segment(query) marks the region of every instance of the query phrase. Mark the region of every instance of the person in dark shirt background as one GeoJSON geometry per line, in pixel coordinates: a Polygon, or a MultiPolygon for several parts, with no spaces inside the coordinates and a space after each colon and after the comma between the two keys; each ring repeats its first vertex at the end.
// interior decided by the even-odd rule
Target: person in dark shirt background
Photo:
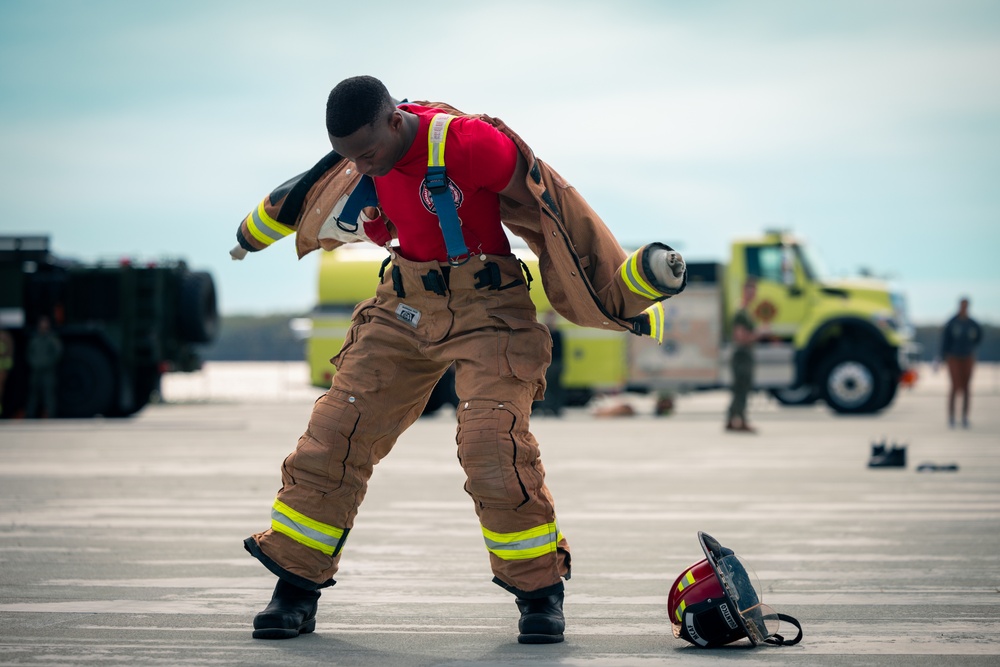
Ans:
{"type": "Polygon", "coordinates": [[[955,427],[955,403],[957,394],[962,394],[962,427],[968,429],[969,398],[971,379],[975,362],[975,350],[982,338],[981,326],[968,315],[969,299],[961,298],[958,312],[943,327],[940,356],[947,366],[951,383],[948,400],[948,418],[950,427],[955,427]]]}

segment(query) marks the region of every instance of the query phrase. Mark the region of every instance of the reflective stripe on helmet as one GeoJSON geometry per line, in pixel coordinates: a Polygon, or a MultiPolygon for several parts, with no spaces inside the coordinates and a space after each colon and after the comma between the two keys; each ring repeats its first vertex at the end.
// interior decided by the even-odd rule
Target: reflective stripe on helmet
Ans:
{"type": "Polygon", "coordinates": [[[246,219],[247,227],[251,235],[259,242],[267,246],[278,240],[279,240],[292,233],[295,230],[275,220],[266,213],[263,200],[259,205],[256,210],[249,214],[246,219]]]}
{"type": "Polygon", "coordinates": [[[525,531],[510,533],[497,533],[482,527],[487,550],[504,560],[524,560],[534,558],[555,552],[562,535],[554,521],[525,531]]]}
{"type": "Polygon", "coordinates": [[[692,570],[688,570],[685,574],[683,574],[678,582],[677,587],[678,592],[682,591],[688,586],[692,584],[696,581],[692,570]]]}
{"type": "Polygon", "coordinates": [[[271,527],[275,532],[281,533],[306,546],[331,556],[338,552],[346,532],[345,530],[310,518],[293,509],[279,500],[275,500],[271,514],[272,518],[271,527]]]}
{"type": "MultiPolygon", "coordinates": [[[[687,572],[681,575],[677,582],[676,590],[679,593],[689,586],[695,583],[696,581],[693,571],[693,569],[689,569],[687,572]]],[[[674,612],[675,616],[678,621],[681,621],[683,613],[687,605],[685,600],[681,599],[678,604],[674,612]]]]}
{"type": "Polygon", "coordinates": [[[682,620],[683,613],[687,606],[686,602],[683,600],[681,600],[678,605],[677,609],[675,611],[675,615],[678,621],[682,620]]]}
{"type": "Polygon", "coordinates": [[[642,250],[638,250],[630,255],[623,264],[621,268],[621,276],[625,284],[630,291],[651,300],[660,300],[666,297],[667,295],[656,290],[643,278],[639,264],[639,260],[642,250]]]}

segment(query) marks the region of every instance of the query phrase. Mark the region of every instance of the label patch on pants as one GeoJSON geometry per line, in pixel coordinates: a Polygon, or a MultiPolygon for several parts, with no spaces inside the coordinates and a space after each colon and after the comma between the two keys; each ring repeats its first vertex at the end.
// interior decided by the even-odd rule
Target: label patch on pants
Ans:
{"type": "Polygon", "coordinates": [[[417,327],[421,314],[418,310],[404,304],[399,304],[395,311],[398,319],[409,324],[415,328],[417,327]]]}

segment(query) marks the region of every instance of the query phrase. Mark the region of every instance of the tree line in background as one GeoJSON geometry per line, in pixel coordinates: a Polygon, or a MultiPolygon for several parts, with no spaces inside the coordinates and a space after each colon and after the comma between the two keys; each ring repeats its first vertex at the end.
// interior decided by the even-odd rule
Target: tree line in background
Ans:
{"type": "MultiPolygon", "coordinates": [[[[305,341],[293,331],[290,325],[291,321],[298,316],[288,314],[265,316],[228,316],[222,318],[219,336],[215,342],[202,348],[203,358],[207,361],[301,361],[305,359],[305,341]]],[[[942,326],[921,326],[916,328],[916,341],[921,347],[921,360],[934,361],[940,347],[942,326]]],[[[984,338],[977,355],[980,361],[1000,362],[1000,327],[983,324],[984,338]]]]}

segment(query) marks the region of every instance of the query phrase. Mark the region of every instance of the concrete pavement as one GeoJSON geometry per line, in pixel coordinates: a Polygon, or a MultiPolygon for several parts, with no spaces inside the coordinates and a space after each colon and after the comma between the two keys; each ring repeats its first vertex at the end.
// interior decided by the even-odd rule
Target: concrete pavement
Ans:
{"type": "Polygon", "coordinates": [[[317,633],[284,642],[251,640],[250,619],[268,600],[274,578],[242,550],[242,538],[266,526],[281,463],[305,425],[316,391],[296,385],[295,392],[251,391],[227,399],[217,388],[207,398],[177,390],[180,400],[150,407],[132,420],[0,422],[0,665],[533,665],[638,666],[729,663],[824,665],[1000,664],[1000,393],[989,375],[979,375],[971,430],[950,430],[945,426],[943,383],[932,377],[881,416],[844,418],[819,407],[785,409],[758,395],[751,404],[751,416],[762,432],[755,436],[723,433],[724,391],[682,396],[672,417],[595,418],[583,410],[534,421],[562,527],[573,548],[573,579],[567,583],[567,642],[543,647],[516,644],[517,611],[509,594],[492,584],[485,549],[455,455],[453,417],[443,413],[419,421],[378,467],[345,553],[337,584],[321,598],[317,633]],[[680,571],[701,558],[696,531],[705,530],[753,564],[764,588],[764,602],[801,620],[806,636],[799,646],[698,650],[672,637],[666,611],[667,590],[680,571]],[[884,437],[909,445],[907,469],[867,469],[871,440],[884,437]],[[959,464],[958,472],[916,472],[923,462],[959,464]]]}

